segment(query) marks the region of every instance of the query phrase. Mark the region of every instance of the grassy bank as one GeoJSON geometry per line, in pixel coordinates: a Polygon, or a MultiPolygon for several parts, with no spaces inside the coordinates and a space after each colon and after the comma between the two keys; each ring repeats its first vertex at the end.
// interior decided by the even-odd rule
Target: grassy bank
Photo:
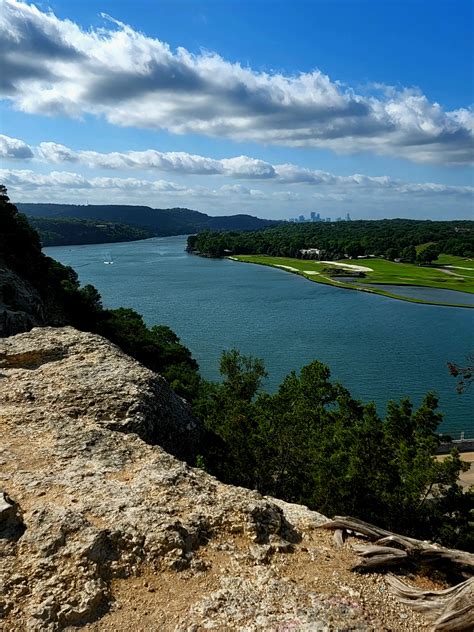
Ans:
{"type": "Polygon", "coordinates": [[[461,293],[474,294],[474,262],[470,260],[441,254],[439,263],[431,266],[421,266],[405,263],[397,263],[381,259],[372,258],[331,262],[326,262],[260,255],[237,255],[230,258],[238,261],[276,267],[303,276],[312,281],[331,285],[342,288],[368,292],[410,302],[457,307],[474,307],[462,303],[462,294],[459,295],[459,302],[440,302],[409,297],[397,294],[397,286],[415,286],[451,290],[461,293]],[[356,275],[360,272],[364,275],[346,280],[333,276],[338,270],[340,274],[356,275]],[[388,291],[379,287],[379,285],[393,285],[393,290],[388,291]]]}

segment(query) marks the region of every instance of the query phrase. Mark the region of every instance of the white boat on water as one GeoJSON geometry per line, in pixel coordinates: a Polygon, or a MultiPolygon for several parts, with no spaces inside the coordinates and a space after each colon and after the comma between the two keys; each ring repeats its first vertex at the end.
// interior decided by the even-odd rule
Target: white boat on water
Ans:
{"type": "Polygon", "coordinates": [[[108,255],[105,255],[104,261],[103,263],[107,265],[112,265],[114,262],[111,255],[110,254],[106,254],[108,255]]]}

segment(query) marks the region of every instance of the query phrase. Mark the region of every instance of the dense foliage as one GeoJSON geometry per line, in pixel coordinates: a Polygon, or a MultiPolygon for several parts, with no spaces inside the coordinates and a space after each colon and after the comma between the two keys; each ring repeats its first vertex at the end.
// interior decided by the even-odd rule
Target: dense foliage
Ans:
{"type": "Polygon", "coordinates": [[[154,232],[149,229],[135,227],[127,225],[107,222],[106,223],[92,220],[80,220],[76,218],[32,218],[28,220],[30,224],[38,233],[43,246],[52,246],[82,244],[107,243],[130,241],[149,238],[154,236],[154,232]]]}
{"type": "Polygon", "coordinates": [[[221,365],[223,384],[208,385],[206,398],[200,401],[200,410],[210,434],[205,461],[208,468],[225,481],[257,489],[262,493],[305,504],[327,515],[343,514],[356,516],[394,531],[433,539],[455,547],[474,548],[473,525],[474,489],[464,494],[458,483],[459,472],[465,469],[456,451],[443,461],[433,459],[439,440],[436,431],[442,417],[436,409],[438,400],[430,393],[416,411],[408,399],[389,405],[385,420],[379,417],[373,404],[364,404],[354,399],[342,385],[331,383],[329,368],[316,361],[303,368],[300,374],[292,373],[286,377],[274,395],[259,390],[266,371],[261,361],[243,357],[236,350],[223,354],[221,365]]]}
{"type": "Polygon", "coordinates": [[[125,224],[132,226],[145,228],[152,231],[155,236],[184,235],[204,230],[256,230],[277,224],[278,222],[260,219],[249,215],[243,214],[228,216],[212,216],[186,208],[156,209],[145,206],[115,205],[84,205],[23,203],[18,205],[20,210],[29,217],[56,218],[75,218],[125,224]]]}
{"type": "Polygon", "coordinates": [[[320,249],[325,259],[338,259],[368,255],[385,256],[390,259],[402,258],[408,261],[415,261],[417,257],[416,247],[424,244],[434,246],[427,252],[428,256],[434,255],[436,251],[458,256],[474,256],[474,221],[430,221],[395,219],[396,220],[322,222],[294,224],[288,223],[258,231],[221,233],[207,231],[188,237],[188,246],[189,250],[212,256],[221,256],[229,254],[265,254],[275,256],[302,257],[301,249],[320,249]]]}
{"type": "Polygon", "coordinates": [[[30,226],[25,216],[19,213],[14,205],[10,203],[5,186],[0,185],[0,259],[11,268],[27,278],[32,276],[42,277],[44,261],[41,256],[41,245],[39,237],[35,230],[30,226]]]}

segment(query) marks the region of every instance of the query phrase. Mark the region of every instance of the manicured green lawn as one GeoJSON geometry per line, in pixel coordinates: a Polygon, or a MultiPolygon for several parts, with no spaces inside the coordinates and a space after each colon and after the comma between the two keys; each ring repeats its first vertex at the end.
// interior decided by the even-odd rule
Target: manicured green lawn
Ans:
{"type": "Polygon", "coordinates": [[[470,293],[474,293],[474,278],[471,271],[457,268],[446,268],[440,265],[430,266],[422,266],[406,263],[397,263],[380,259],[358,259],[356,260],[346,260],[342,263],[366,266],[372,268],[373,272],[367,272],[367,276],[360,282],[364,284],[377,284],[412,285],[454,290],[470,293]]]}
{"type": "MultiPolygon", "coordinates": [[[[259,255],[240,255],[231,258],[239,261],[281,268],[289,272],[297,273],[313,281],[350,289],[375,293],[390,297],[413,302],[443,304],[414,298],[410,298],[397,295],[396,286],[407,285],[428,287],[452,290],[468,293],[474,293],[474,262],[467,261],[468,271],[461,268],[445,268],[439,264],[435,266],[420,266],[412,264],[391,262],[383,259],[370,258],[327,263],[317,261],[259,255]],[[337,268],[337,263],[353,265],[371,269],[363,271],[366,276],[347,281],[328,274],[326,270],[337,268]],[[394,286],[393,290],[381,289],[377,284],[394,286]],[[473,262],[473,267],[468,266],[473,262]]],[[[447,265],[459,265],[466,263],[465,259],[458,257],[452,257],[442,254],[446,261],[442,257],[440,263],[447,265]]],[[[458,302],[449,304],[463,306],[461,294],[458,302]]],[[[356,270],[348,270],[348,275],[354,274],[356,270]]]]}
{"type": "Polygon", "coordinates": [[[451,266],[465,268],[469,268],[474,271],[474,258],[465,258],[457,256],[442,254],[440,254],[438,258],[434,263],[436,265],[451,266]]]}

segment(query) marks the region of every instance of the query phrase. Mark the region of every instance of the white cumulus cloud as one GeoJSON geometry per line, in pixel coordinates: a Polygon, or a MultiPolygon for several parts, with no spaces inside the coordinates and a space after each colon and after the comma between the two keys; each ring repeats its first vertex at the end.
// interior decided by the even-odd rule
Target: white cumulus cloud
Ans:
{"type": "MultiPolygon", "coordinates": [[[[338,152],[370,151],[420,162],[459,164],[473,161],[473,113],[466,107],[447,112],[440,104],[431,102],[421,91],[410,89],[388,89],[382,86],[367,97],[317,71],[292,75],[262,72],[225,60],[216,53],[193,53],[183,48],[173,49],[166,43],[136,31],[131,27],[105,17],[104,28],[84,30],[73,22],[17,0],[5,0],[0,16],[1,94],[21,111],[55,116],[81,117],[87,114],[102,116],[115,125],[167,130],[179,134],[194,133],[226,138],[294,146],[329,148],[338,152]]],[[[254,172],[260,175],[266,166],[254,164],[254,172]]],[[[213,165],[201,164],[200,169],[214,169],[213,165]]]]}
{"type": "Polygon", "coordinates": [[[16,159],[21,160],[28,159],[33,157],[33,153],[30,147],[24,142],[18,139],[12,138],[8,136],[0,134],[0,158],[7,159],[16,159]]]}

